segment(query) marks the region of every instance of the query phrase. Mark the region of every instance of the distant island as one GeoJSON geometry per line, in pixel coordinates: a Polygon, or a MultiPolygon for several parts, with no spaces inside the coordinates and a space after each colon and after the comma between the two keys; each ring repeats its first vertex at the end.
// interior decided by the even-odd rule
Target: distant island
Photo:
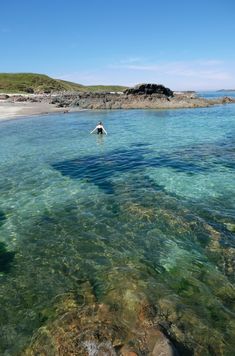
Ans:
{"type": "Polygon", "coordinates": [[[235,91],[235,89],[219,89],[221,90],[217,90],[217,92],[231,92],[235,91]]]}

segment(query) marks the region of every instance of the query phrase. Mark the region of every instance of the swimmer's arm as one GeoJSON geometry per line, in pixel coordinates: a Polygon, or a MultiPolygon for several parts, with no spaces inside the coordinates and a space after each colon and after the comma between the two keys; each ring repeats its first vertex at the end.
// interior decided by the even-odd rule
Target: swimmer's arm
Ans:
{"type": "Polygon", "coordinates": [[[97,127],[96,125],[95,129],[90,132],[91,135],[96,129],[97,131],[97,127]]]}
{"type": "Polygon", "coordinates": [[[103,130],[106,135],[107,135],[107,133],[105,129],[104,128],[103,126],[103,130]]]}

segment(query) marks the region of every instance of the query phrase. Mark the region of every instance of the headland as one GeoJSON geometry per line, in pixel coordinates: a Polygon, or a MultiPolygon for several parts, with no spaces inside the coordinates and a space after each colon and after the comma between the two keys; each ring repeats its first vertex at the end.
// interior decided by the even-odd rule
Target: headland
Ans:
{"type": "Polygon", "coordinates": [[[126,109],[166,109],[187,108],[208,107],[214,105],[226,104],[235,102],[235,98],[226,97],[222,97],[214,99],[207,99],[199,96],[193,91],[174,92],[170,89],[160,84],[139,84],[132,88],[128,88],[121,91],[107,91],[95,91],[91,90],[87,91],[83,91],[65,90],[57,92],[45,93],[22,93],[0,94],[0,120],[4,120],[17,117],[53,113],[65,113],[73,111],[88,110],[103,110],[126,109]]]}

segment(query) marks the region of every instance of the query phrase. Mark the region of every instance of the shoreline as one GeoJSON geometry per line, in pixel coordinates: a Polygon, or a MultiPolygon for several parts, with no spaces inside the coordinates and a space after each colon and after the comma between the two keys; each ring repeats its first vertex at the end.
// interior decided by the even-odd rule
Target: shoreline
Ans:
{"type": "Polygon", "coordinates": [[[15,119],[19,119],[25,117],[35,116],[42,115],[46,115],[56,113],[65,113],[82,111],[81,109],[72,107],[70,108],[59,108],[52,104],[46,103],[41,103],[39,102],[35,103],[29,102],[19,103],[3,101],[0,101],[0,122],[7,121],[15,119]]]}
{"type": "Polygon", "coordinates": [[[227,97],[212,99],[201,98],[191,95],[184,95],[175,93],[173,97],[169,98],[164,96],[148,95],[131,95],[104,93],[62,93],[55,95],[47,95],[1,94],[0,99],[0,122],[25,117],[40,115],[46,115],[54,113],[65,113],[78,112],[86,110],[111,110],[122,109],[126,110],[137,109],[150,109],[161,110],[208,107],[218,105],[222,105],[231,103],[235,103],[235,99],[227,97]]]}

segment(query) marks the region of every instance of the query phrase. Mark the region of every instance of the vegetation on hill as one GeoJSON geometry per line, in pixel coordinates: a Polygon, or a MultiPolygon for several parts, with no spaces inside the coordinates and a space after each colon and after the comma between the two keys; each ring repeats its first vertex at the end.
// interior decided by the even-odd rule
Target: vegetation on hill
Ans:
{"type": "Polygon", "coordinates": [[[49,76],[41,74],[25,73],[0,73],[0,92],[5,93],[49,93],[65,91],[122,91],[127,87],[117,86],[103,86],[105,85],[97,86],[86,86],[68,81],[50,78],[49,76]]]}
{"type": "Polygon", "coordinates": [[[115,85],[106,85],[108,86],[102,85],[95,85],[91,86],[83,86],[83,91],[103,92],[123,92],[127,87],[115,85]]]}

